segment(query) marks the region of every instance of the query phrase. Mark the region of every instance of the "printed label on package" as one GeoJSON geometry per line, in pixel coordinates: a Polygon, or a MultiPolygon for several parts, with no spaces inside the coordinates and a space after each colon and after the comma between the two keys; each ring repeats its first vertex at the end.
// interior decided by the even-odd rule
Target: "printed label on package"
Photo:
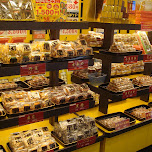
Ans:
{"type": "Polygon", "coordinates": [[[138,59],[138,55],[134,55],[132,56],[124,56],[124,64],[128,64],[137,63],[138,59]]]}
{"type": "Polygon", "coordinates": [[[137,89],[131,89],[133,90],[128,90],[123,92],[122,100],[123,99],[128,99],[126,98],[136,97],[137,95],[137,89]]]}
{"type": "Polygon", "coordinates": [[[126,128],[130,126],[130,119],[128,119],[130,118],[126,119],[117,123],[115,123],[115,130],[120,130],[126,128]]]}
{"type": "Polygon", "coordinates": [[[43,112],[36,112],[34,113],[28,114],[21,116],[19,116],[19,125],[24,125],[37,122],[42,121],[44,119],[44,115],[43,112]]]}
{"type": "Polygon", "coordinates": [[[87,101],[84,101],[72,104],[69,106],[69,113],[72,113],[84,110],[89,109],[89,100],[85,100],[87,101]]]}
{"type": "Polygon", "coordinates": [[[152,119],[152,111],[148,112],[146,114],[146,119],[152,119]]]}
{"type": "Polygon", "coordinates": [[[68,64],[68,70],[70,71],[77,70],[84,69],[88,68],[88,60],[76,60],[74,61],[69,61],[68,64]]]}
{"type": "Polygon", "coordinates": [[[152,54],[148,54],[150,55],[144,55],[143,58],[143,62],[152,62],[152,54]]]}
{"type": "Polygon", "coordinates": [[[78,141],[76,146],[77,148],[77,149],[87,146],[94,144],[96,141],[96,136],[94,136],[84,139],[78,141]]]}
{"type": "Polygon", "coordinates": [[[20,67],[20,75],[23,76],[31,75],[44,74],[46,71],[46,64],[44,63],[39,63],[41,64],[36,64],[22,65],[20,67]]]}

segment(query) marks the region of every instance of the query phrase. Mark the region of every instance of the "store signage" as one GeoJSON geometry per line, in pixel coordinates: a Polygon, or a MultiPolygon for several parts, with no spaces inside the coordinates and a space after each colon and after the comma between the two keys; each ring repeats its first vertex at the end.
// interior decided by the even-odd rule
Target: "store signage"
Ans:
{"type": "Polygon", "coordinates": [[[149,87],[149,92],[152,93],[152,85],[150,86],[149,87]]]}
{"type": "Polygon", "coordinates": [[[45,40],[45,30],[34,30],[34,36],[33,34],[34,41],[36,39],[41,40],[39,39],[44,40],[45,40]]]}
{"type": "Polygon", "coordinates": [[[128,119],[130,118],[126,119],[117,123],[115,123],[115,130],[120,130],[126,128],[130,126],[130,119],[128,119]]]}
{"type": "Polygon", "coordinates": [[[137,95],[137,89],[131,89],[133,90],[128,90],[123,92],[122,100],[123,99],[128,99],[126,98],[136,97],[137,95]]]}
{"type": "Polygon", "coordinates": [[[69,113],[72,113],[84,110],[89,109],[89,100],[85,100],[87,101],[84,101],[72,104],[69,106],[69,113]]]}
{"type": "Polygon", "coordinates": [[[27,35],[27,31],[25,30],[9,30],[7,31],[0,31],[0,36],[24,36],[22,35],[26,36],[27,35]]]}
{"type": "Polygon", "coordinates": [[[88,68],[88,60],[75,60],[73,61],[69,61],[68,64],[68,70],[70,71],[77,70],[84,69],[88,68]]]}
{"type": "Polygon", "coordinates": [[[152,54],[148,54],[150,55],[144,55],[143,58],[143,62],[152,62],[152,54]]]}
{"type": "Polygon", "coordinates": [[[20,75],[23,76],[31,75],[44,74],[46,71],[46,64],[44,63],[39,63],[41,64],[36,64],[22,65],[20,67],[20,75]]]}
{"type": "Polygon", "coordinates": [[[141,30],[144,31],[151,31],[152,29],[152,24],[148,24],[142,23],[141,26],[141,30]]]}
{"type": "Polygon", "coordinates": [[[19,125],[24,125],[37,122],[42,121],[43,121],[44,115],[42,111],[41,112],[37,112],[33,113],[20,116],[19,117],[19,125]]]}
{"type": "Polygon", "coordinates": [[[146,119],[152,119],[152,111],[151,111],[147,113],[146,114],[146,119]]]}
{"type": "Polygon", "coordinates": [[[96,141],[96,136],[94,136],[84,139],[78,141],[76,146],[77,148],[77,149],[87,146],[94,144],[96,141]]]}
{"type": "Polygon", "coordinates": [[[78,31],[77,29],[62,29],[64,30],[60,30],[60,35],[77,35],[78,31]]]}
{"type": "Polygon", "coordinates": [[[124,64],[128,64],[137,63],[138,59],[138,55],[134,55],[132,56],[124,56],[124,64]]]}

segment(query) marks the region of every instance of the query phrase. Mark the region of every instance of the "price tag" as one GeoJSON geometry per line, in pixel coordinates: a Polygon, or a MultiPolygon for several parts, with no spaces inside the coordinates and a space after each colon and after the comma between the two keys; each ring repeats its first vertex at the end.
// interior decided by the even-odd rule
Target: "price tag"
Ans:
{"type": "Polygon", "coordinates": [[[148,119],[152,119],[152,111],[148,112],[146,114],[146,121],[148,119]]]}
{"type": "Polygon", "coordinates": [[[149,92],[152,93],[152,86],[149,86],[149,92]]]}
{"type": "Polygon", "coordinates": [[[134,55],[132,56],[124,56],[124,64],[128,64],[137,63],[138,59],[138,55],[134,55]]]}
{"type": "Polygon", "coordinates": [[[68,64],[68,70],[70,71],[77,70],[84,69],[88,68],[88,60],[76,60],[74,61],[69,61],[68,64]]]}
{"type": "Polygon", "coordinates": [[[19,116],[19,125],[24,125],[37,122],[42,121],[43,121],[44,116],[42,111],[40,112],[36,112],[31,114],[27,114],[22,116],[19,116]]]}
{"type": "Polygon", "coordinates": [[[20,66],[20,75],[23,76],[31,75],[44,74],[46,71],[46,64],[45,63],[41,63],[39,64],[34,64],[24,65],[20,66]]]}
{"type": "Polygon", "coordinates": [[[80,111],[87,109],[89,109],[89,100],[87,100],[85,101],[80,102],[73,104],[72,103],[69,107],[69,113],[72,113],[80,111]]]}
{"type": "Polygon", "coordinates": [[[54,150],[49,150],[46,152],[54,152],[54,150]]]}
{"type": "Polygon", "coordinates": [[[148,54],[150,55],[144,55],[143,60],[143,62],[152,62],[152,54],[148,54]]]}
{"type": "Polygon", "coordinates": [[[120,130],[124,128],[126,128],[130,126],[130,119],[128,117],[128,119],[121,121],[115,124],[115,130],[120,130]]]}
{"type": "Polygon", "coordinates": [[[136,97],[137,95],[137,89],[131,89],[133,90],[128,90],[123,92],[123,94],[122,99],[126,99],[132,97],[136,97]]]}
{"type": "Polygon", "coordinates": [[[76,145],[77,149],[87,146],[94,144],[96,141],[96,136],[93,136],[85,139],[79,140],[77,143],[77,147],[76,145]]]}

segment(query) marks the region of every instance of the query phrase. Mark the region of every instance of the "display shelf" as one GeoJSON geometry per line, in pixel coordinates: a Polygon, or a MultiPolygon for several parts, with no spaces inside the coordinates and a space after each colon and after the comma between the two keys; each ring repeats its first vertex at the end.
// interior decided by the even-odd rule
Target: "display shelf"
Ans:
{"type": "Polygon", "coordinates": [[[84,60],[88,59],[89,63],[89,65],[93,65],[93,61],[92,56],[84,56],[80,57],[76,57],[71,59],[69,59],[65,61],[50,61],[38,62],[23,64],[9,65],[9,64],[6,66],[1,65],[0,70],[0,77],[9,76],[16,75],[20,75],[20,66],[24,65],[33,64],[45,63],[46,65],[46,71],[57,71],[63,69],[68,69],[68,62],[71,61],[80,60],[84,60]]]}
{"type": "MultiPolygon", "coordinates": [[[[43,120],[54,116],[58,117],[57,116],[69,113],[70,112],[70,108],[73,104],[78,103],[84,102],[82,101],[77,101],[79,102],[70,103],[72,104],[59,105],[53,108],[49,109],[43,109],[36,112],[29,112],[29,113],[25,115],[21,115],[14,117],[12,117],[0,120],[0,129],[2,129],[10,127],[19,125],[23,125],[24,123],[22,119],[25,119],[22,117],[26,117],[27,118],[28,116],[32,116],[32,115],[36,117],[37,120],[36,121],[42,121],[43,120]]],[[[93,108],[95,105],[95,101],[93,99],[89,99],[88,102],[88,108],[93,108]]],[[[29,123],[26,119],[25,122],[25,124],[32,123],[36,122],[34,121],[32,122],[30,121],[29,123]]],[[[85,100],[83,101],[88,101],[86,100],[85,100]]]]}
{"type": "Polygon", "coordinates": [[[139,24],[123,24],[109,23],[94,22],[90,22],[89,25],[89,27],[96,28],[108,29],[117,30],[141,30],[141,25],[139,24]]]}
{"type": "MultiPolygon", "coordinates": [[[[78,142],[74,143],[64,147],[64,148],[57,151],[58,152],[69,152],[79,149],[78,146],[78,142]]],[[[91,143],[93,144],[99,142],[101,142],[104,138],[105,137],[103,133],[102,134],[102,135],[95,138],[95,142],[91,143]]],[[[60,142],[56,137],[54,132],[52,130],[52,136],[56,138],[54,139],[58,140],[56,141],[59,142],[59,144],[63,145],[61,144],[60,142]]],[[[89,144],[87,145],[88,146],[92,144],[87,143],[89,144]]],[[[85,147],[87,147],[85,146],[81,146],[83,147],[81,148],[85,147]]],[[[81,143],[81,142],[80,141],[80,143],[81,143]]]]}
{"type": "Polygon", "coordinates": [[[49,30],[49,29],[53,30],[68,29],[88,29],[89,27],[87,22],[41,22],[25,21],[0,21],[0,30],[49,30]]]}

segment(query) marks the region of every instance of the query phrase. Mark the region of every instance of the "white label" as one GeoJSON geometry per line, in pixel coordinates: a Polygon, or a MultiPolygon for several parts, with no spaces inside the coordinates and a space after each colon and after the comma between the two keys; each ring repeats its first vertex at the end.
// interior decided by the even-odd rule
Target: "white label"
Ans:
{"type": "Polygon", "coordinates": [[[63,35],[77,35],[78,31],[77,29],[62,29],[64,30],[60,30],[60,34],[63,35]]]}

